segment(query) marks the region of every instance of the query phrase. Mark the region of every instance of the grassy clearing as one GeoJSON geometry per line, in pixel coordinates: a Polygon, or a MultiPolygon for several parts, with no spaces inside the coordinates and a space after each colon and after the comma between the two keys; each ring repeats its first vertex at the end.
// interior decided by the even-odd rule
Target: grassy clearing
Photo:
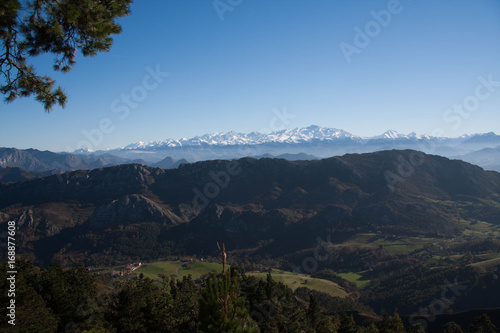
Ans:
{"type": "Polygon", "coordinates": [[[472,266],[481,266],[485,268],[490,268],[498,266],[500,266],[500,258],[493,258],[495,259],[491,259],[483,261],[476,263],[470,265],[472,266]]]}
{"type": "MultiPolygon", "coordinates": [[[[162,273],[170,277],[181,278],[190,274],[192,275],[193,279],[198,279],[204,274],[214,271],[222,272],[222,265],[217,263],[199,262],[189,263],[185,263],[178,261],[166,261],[162,262],[156,262],[145,264],[133,272],[138,274],[143,273],[145,277],[153,279],[158,279],[158,274],[162,273]]],[[[284,283],[293,290],[299,287],[305,287],[330,294],[330,295],[344,298],[348,294],[337,284],[328,280],[313,278],[304,274],[299,274],[278,270],[273,270],[272,275],[273,279],[284,283]]],[[[267,273],[246,273],[249,275],[264,279],[267,277],[267,273]]]]}
{"type": "Polygon", "coordinates": [[[417,250],[424,249],[431,244],[442,240],[431,238],[426,238],[422,237],[418,238],[410,238],[392,239],[389,237],[382,235],[377,235],[373,233],[361,233],[355,235],[338,246],[347,246],[357,248],[375,248],[382,246],[388,255],[407,254],[417,250]]]}
{"type": "Polygon", "coordinates": [[[499,226],[487,222],[481,221],[460,220],[460,222],[465,229],[463,233],[464,236],[471,236],[480,238],[484,238],[492,236],[500,239],[500,230],[499,226]]]}
{"type": "Polygon", "coordinates": [[[138,274],[143,273],[145,277],[148,277],[152,279],[157,279],[160,273],[167,275],[169,277],[175,276],[177,278],[181,278],[190,274],[192,275],[193,279],[198,279],[201,275],[215,271],[222,271],[222,265],[217,263],[200,262],[186,263],[182,262],[178,261],[168,261],[148,263],[134,271],[138,274]]]}
{"type": "MultiPolygon", "coordinates": [[[[296,274],[296,273],[278,270],[273,269],[271,273],[274,280],[282,282],[293,290],[297,289],[299,287],[304,287],[326,293],[333,296],[344,298],[348,295],[339,285],[331,281],[322,279],[314,278],[304,274],[296,274]]],[[[246,273],[261,279],[266,279],[268,273],[246,273]]]]}
{"type": "Polygon", "coordinates": [[[337,275],[350,282],[354,283],[358,286],[356,287],[362,288],[369,284],[370,280],[366,278],[362,275],[368,271],[362,271],[360,272],[339,273],[337,275]]]}
{"type": "Polygon", "coordinates": [[[478,260],[483,260],[481,261],[493,259],[500,258],[500,253],[488,253],[484,254],[481,254],[473,256],[478,260]]]}
{"type": "Polygon", "coordinates": [[[499,198],[498,194],[494,194],[487,198],[483,199],[479,199],[479,201],[483,202],[484,204],[498,208],[500,208],[500,196],[499,198]]]}

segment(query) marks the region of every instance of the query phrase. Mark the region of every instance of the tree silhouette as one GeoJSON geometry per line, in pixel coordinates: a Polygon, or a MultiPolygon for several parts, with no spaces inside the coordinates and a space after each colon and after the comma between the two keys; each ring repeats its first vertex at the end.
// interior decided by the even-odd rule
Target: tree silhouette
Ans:
{"type": "Polygon", "coordinates": [[[246,301],[240,290],[239,273],[237,269],[233,268],[225,271],[226,254],[224,244],[220,247],[218,242],[217,246],[220,252],[223,265],[223,272],[218,275],[214,273],[208,278],[204,282],[199,303],[199,331],[204,332],[260,332],[255,322],[251,319],[246,306],[246,301]]]}
{"type": "Polygon", "coordinates": [[[34,94],[37,100],[44,104],[45,111],[50,111],[56,103],[64,108],[66,101],[66,96],[61,87],[55,88],[55,81],[47,76],[39,76],[33,66],[28,63],[29,58],[46,53],[57,55],[53,67],[55,71],[69,72],[75,64],[76,55],[79,50],[85,56],[95,56],[98,52],[109,51],[113,41],[111,36],[121,32],[121,26],[116,23],[115,19],[129,14],[129,6],[132,0],[33,0],[20,2],[19,0],[1,0],[0,5],[0,73],[4,82],[0,82],[0,92],[6,96],[5,101],[10,103],[19,97],[27,97],[34,94]]]}
{"type": "Polygon", "coordinates": [[[452,322],[454,321],[446,323],[443,327],[443,333],[463,333],[463,331],[459,325],[455,322],[452,322]]]}
{"type": "Polygon", "coordinates": [[[496,327],[491,321],[490,317],[486,314],[482,314],[482,315],[477,317],[473,319],[473,323],[468,327],[468,332],[471,333],[494,333],[498,332],[496,327]]]}

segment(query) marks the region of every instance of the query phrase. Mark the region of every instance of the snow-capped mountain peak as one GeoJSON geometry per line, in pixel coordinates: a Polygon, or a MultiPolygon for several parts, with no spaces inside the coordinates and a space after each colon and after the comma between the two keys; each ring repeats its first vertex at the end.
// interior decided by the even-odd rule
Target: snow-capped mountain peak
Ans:
{"type": "Polygon", "coordinates": [[[94,150],[87,148],[81,148],[76,150],[72,153],[78,154],[82,154],[83,155],[87,154],[91,154],[95,152],[94,150]]]}
{"type": "Polygon", "coordinates": [[[380,135],[375,137],[375,138],[380,139],[396,139],[401,138],[406,136],[403,134],[401,134],[394,130],[389,130],[384,133],[380,135]]]}
{"type": "Polygon", "coordinates": [[[361,139],[359,137],[340,129],[320,127],[316,125],[312,125],[308,127],[291,129],[285,129],[265,134],[257,132],[243,133],[234,132],[234,131],[218,133],[206,134],[188,139],[184,138],[178,140],[174,139],[168,139],[160,141],[155,141],[147,143],[141,141],[120,148],[124,150],[140,150],[160,148],[167,148],[197,146],[227,146],[250,145],[276,143],[287,143],[291,144],[296,143],[310,142],[314,140],[327,141],[350,139],[361,139]]]}
{"type": "Polygon", "coordinates": [[[255,132],[241,133],[233,131],[210,133],[190,138],[168,139],[148,142],[140,141],[120,148],[109,150],[103,150],[87,154],[94,154],[111,153],[116,156],[133,160],[142,159],[153,162],[158,162],[168,157],[180,160],[196,161],[210,159],[230,159],[244,157],[251,157],[280,156],[284,154],[298,154],[305,153],[319,157],[327,157],[336,156],[348,153],[359,153],[391,149],[412,149],[432,153],[438,152],[452,156],[457,156],[479,148],[500,146],[500,136],[493,133],[471,134],[453,138],[442,136],[437,137],[425,134],[419,135],[414,132],[407,134],[402,134],[394,130],[390,130],[378,136],[366,137],[360,137],[338,128],[331,128],[312,125],[307,127],[278,130],[270,133],[255,132]]]}
{"type": "MultiPolygon", "coordinates": [[[[415,142],[423,140],[432,140],[445,141],[449,138],[434,137],[427,135],[419,135],[414,132],[407,135],[399,133],[394,130],[389,130],[380,135],[366,138],[359,137],[341,129],[324,127],[316,125],[312,125],[307,127],[279,130],[266,134],[254,131],[249,133],[241,133],[233,131],[210,133],[198,136],[192,138],[170,139],[147,142],[140,141],[118,149],[124,151],[141,151],[173,149],[178,148],[202,148],[255,146],[285,144],[291,145],[315,143],[319,142],[336,144],[337,143],[354,143],[362,145],[369,141],[383,141],[404,140],[408,142],[415,142]]],[[[490,133],[462,136],[457,139],[461,142],[474,137],[481,137],[485,138],[496,137],[496,134],[490,133]]]]}

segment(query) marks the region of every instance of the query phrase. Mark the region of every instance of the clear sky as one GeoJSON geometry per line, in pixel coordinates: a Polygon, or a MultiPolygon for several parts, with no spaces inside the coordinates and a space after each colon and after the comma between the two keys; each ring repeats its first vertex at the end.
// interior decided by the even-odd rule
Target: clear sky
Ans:
{"type": "Polygon", "coordinates": [[[500,2],[496,0],[301,0],[206,0],[137,0],[132,6],[132,15],[119,20],[124,31],[116,37],[111,51],[92,58],[77,57],[77,65],[69,74],[52,73],[52,55],[39,57],[33,62],[40,72],[52,75],[68,94],[69,100],[66,109],[57,108],[47,115],[41,105],[32,99],[17,100],[10,104],[0,103],[0,146],[58,151],[72,150],[89,141],[93,150],[120,147],[134,142],[186,137],[226,131],[248,132],[317,125],[342,129],[361,136],[379,135],[389,129],[403,133],[434,134],[457,136],[466,133],[500,132],[500,2]],[[285,111],[295,117],[276,121],[276,113],[285,111]]]}

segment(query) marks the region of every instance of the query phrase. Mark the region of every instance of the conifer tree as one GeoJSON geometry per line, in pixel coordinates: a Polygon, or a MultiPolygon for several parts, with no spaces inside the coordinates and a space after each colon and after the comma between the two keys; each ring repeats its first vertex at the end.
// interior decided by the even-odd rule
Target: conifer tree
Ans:
{"type": "Polygon", "coordinates": [[[246,302],[244,297],[240,295],[240,289],[238,279],[239,275],[236,269],[230,269],[230,271],[217,275],[213,272],[211,277],[206,279],[202,288],[199,309],[199,330],[206,333],[225,332],[259,332],[258,328],[249,315],[246,306],[246,302]]]}
{"type": "Polygon", "coordinates": [[[5,328],[0,330],[2,332],[19,332],[48,333],[57,331],[57,321],[56,317],[40,295],[36,291],[31,284],[35,281],[35,276],[33,270],[34,267],[32,263],[21,258],[19,258],[16,266],[17,272],[15,286],[15,326],[5,323],[10,319],[7,315],[7,306],[12,298],[7,295],[10,288],[10,283],[7,279],[8,275],[6,265],[0,264],[0,304],[6,304],[6,307],[2,306],[0,313],[5,322],[1,325],[5,328]]]}
{"type": "Polygon", "coordinates": [[[463,331],[459,325],[455,322],[453,321],[446,323],[443,327],[443,333],[463,333],[463,331]]]}
{"type": "Polygon", "coordinates": [[[47,305],[57,317],[59,322],[59,330],[67,330],[67,327],[82,329],[92,328],[100,315],[100,308],[96,303],[97,293],[97,289],[94,278],[85,265],[81,264],[77,267],[66,270],[63,270],[61,266],[53,263],[46,269],[42,269],[34,284],[34,288],[43,298],[47,305]]]}
{"type": "Polygon", "coordinates": [[[214,273],[208,278],[204,282],[199,303],[199,331],[207,333],[224,332],[260,332],[255,322],[251,319],[246,306],[246,300],[240,293],[240,289],[239,274],[237,269],[232,268],[226,271],[225,269],[226,255],[224,243],[221,247],[217,244],[220,252],[223,265],[223,272],[217,275],[214,273]]]}
{"type": "Polygon", "coordinates": [[[379,332],[382,333],[404,333],[405,331],[404,325],[402,320],[397,312],[395,312],[393,316],[389,316],[384,312],[382,321],[379,328],[379,332]]]}
{"type": "Polygon", "coordinates": [[[356,333],[358,332],[358,328],[356,324],[352,315],[348,315],[347,313],[343,312],[340,316],[340,326],[338,332],[339,333],[356,333]]]}
{"type": "Polygon", "coordinates": [[[38,74],[33,66],[29,64],[29,59],[40,54],[50,53],[56,56],[53,67],[55,71],[69,72],[75,64],[77,52],[81,52],[83,56],[95,56],[98,52],[109,51],[113,41],[112,36],[121,32],[121,27],[116,23],[115,19],[129,14],[129,7],[132,0],[29,0],[25,1],[13,0],[1,0],[0,5],[0,92],[5,95],[5,102],[12,102],[17,98],[33,95],[43,104],[46,111],[50,111],[56,103],[64,108],[66,101],[66,96],[61,87],[56,88],[54,80],[47,76],[42,76],[38,74]]]}
{"type": "Polygon", "coordinates": [[[308,308],[306,313],[306,317],[308,321],[309,326],[315,328],[318,326],[320,318],[321,310],[319,304],[317,300],[313,295],[309,295],[309,303],[308,308]]]}
{"type": "Polygon", "coordinates": [[[258,324],[262,332],[278,332],[282,333],[293,332],[299,332],[305,329],[307,322],[305,312],[299,306],[290,288],[282,282],[275,281],[272,276],[269,272],[265,281],[251,276],[243,276],[242,281],[243,289],[247,297],[250,308],[250,315],[258,324]]]}
{"type": "Polygon", "coordinates": [[[473,319],[473,323],[468,327],[468,331],[466,332],[473,333],[494,333],[498,332],[496,327],[491,321],[490,317],[486,314],[482,314],[482,315],[477,317],[473,319]]]}
{"type": "Polygon", "coordinates": [[[191,275],[184,276],[182,280],[170,280],[170,292],[173,298],[172,315],[175,323],[176,331],[181,332],[195,332],[197,327],[198,317],[198,307],[199,289],[193,281],[191,275]]]}
{"type": "Polygon", "coordinates": [[[126,281],[112,296],[108,311],[106,316],[108,320],[118,332],[173,332],[174,321],[172,317],[172,297],[168,291],[159,287],[156,282],[148,278],[142,280],[126,281]]]}
{"type": "Polygon", "coordinates": [[[375,323],[372,322],[365,330],[364,332],[367,333],[379,333],[379,331],[375,324],[375,323]]]}
{"type": "Polygon", "coordinates": [[[423,325],[424,324],[418,323],[409,327],[407,332],[410,333],[425,333],[425,329],[423,325]]]}

